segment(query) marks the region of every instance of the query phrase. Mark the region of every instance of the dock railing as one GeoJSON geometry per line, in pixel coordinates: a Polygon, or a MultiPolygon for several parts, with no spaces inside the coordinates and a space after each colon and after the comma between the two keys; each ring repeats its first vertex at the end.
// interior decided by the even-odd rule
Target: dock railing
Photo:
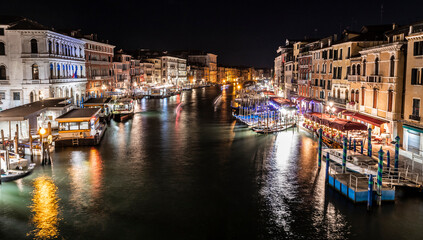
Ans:
{"type": "Polygon", "coordinates": [[[350,174],[349,179],[349,187],[354,189],[354,190],[356,193],[358,188],[359,182],[360,180],[364,180],[364,182],[368,182],[368,176],[365,175],[361,176],[357,176],[353,174],[350,174]]]}

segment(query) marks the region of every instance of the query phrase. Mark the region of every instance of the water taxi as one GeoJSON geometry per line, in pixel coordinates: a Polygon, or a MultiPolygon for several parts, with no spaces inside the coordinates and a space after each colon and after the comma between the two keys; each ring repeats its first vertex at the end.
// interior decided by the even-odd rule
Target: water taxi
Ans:
{"type": "Polygon", "coordinates": [[[22,158],[17,154],[12,153],[6,150],[0,150],[0,159],[1,165],[0,163],[1,180],[0,182],[7,182],[16,180],[22,178],[31,174],[35,167],[35,163],[31,163],[26,159],[22,158]]]}
{"type": "Polygon", "coordinates": [[[133,99],[129,98],[123,98],[115,100],[111,106],[113,115],[113,119],[116,121],[124,121],[129,119],[133,117],[134,113],[134,104],[133,99]]]}

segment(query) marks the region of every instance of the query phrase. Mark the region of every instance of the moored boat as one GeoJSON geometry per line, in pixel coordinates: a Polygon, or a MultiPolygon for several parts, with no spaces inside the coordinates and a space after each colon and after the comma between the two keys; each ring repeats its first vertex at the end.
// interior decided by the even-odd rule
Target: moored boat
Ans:
{"type": "Polygon", "coordinates": [[[121,98],[123,99],[119,99],[115,100],[112,106],[113,119],[116,121],[125,121],[131,118],[134,114],[134,106],[133,99],[129,98],[121,98]]]}

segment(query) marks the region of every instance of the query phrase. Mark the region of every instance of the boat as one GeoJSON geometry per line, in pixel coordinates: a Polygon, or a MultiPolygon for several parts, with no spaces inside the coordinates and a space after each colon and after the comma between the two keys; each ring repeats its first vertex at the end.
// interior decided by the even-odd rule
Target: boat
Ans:
{"type": "Polygon", "coordinates": [[[125,121],[133,117],[134,113],[134,106],[133,99],[129,98],[122,98],[114,101],[112,105],[112,109],[113,119],[116,121],[125,121]]]}
{"type": "Polygon", "coordinates": [[[4,173],[1,174],[1,182],[8,182],[12,181],[25,177],[29,175],[33,172],[34,169],[36,164],[35,163],[31,163],[26,170],[9,170],[4,173]]]}
{"type": "Polygon", "coordinates": [[[31,174],[35,167],[35,163],[29,163],[27,159],[21,158],[18,154],[10,153],[9,151],[5,150],[0,150],[0,160],[1,162],[0,166],[1,178],[1,182],[7,182],[16,180],[22,178],[31,174]]]}

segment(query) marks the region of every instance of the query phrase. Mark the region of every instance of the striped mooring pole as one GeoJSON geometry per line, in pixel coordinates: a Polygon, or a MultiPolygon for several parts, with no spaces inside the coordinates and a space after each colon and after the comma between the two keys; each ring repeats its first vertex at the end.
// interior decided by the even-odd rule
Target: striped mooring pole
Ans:
{"type": "Polygon", "coordinates": [[[362,139],[361,142],[361,154],[364,154],[364,143],[362,139]]]}
{"type": "Polygon", "coordinates": [[[353,149],[355,153],[356,151],[356,139],[354,139],[353,144],[353,149]]]}
{"type": "Polygon", "coordinates": [[[348,150],[351,150],[352,144],[352,137],[350,137],[349,140],[348,150]]]}
{"type": "Polygon", "coordinates": [[[399,149],[400,137],[398,136],[396,136],[395,141],[396,139],[395,148],[395,153],[394,166],[396,172],[398,170],[399,154],[399,149]]]}
{"type": "Polygon", "coordinates": [[[319,170],[321,168],[322,154],[322,139],[323,129],[321,128],[319,128],[318,133],[319,133],[318,146],[318,166],[319,170]]]}
{"type": "Polygon", "coordinates": [[[329,152],[327,152],[326,157],[326,165],[325,178],[325,182],[328,183],[329,171],[330,163],[330,159],[329,152]]]}
{"type": "Polygon", "coordinates": [[[368,128],[368,156],[372,157],[371,156],[371,130],[372,132],[371,128],[368,128]]]}
{"type": "Polygon", "coordinates": [[[343,142],[343,149],[342,164],[342,172],[345,173],[346,171],[346,166],[347,150],[347,139],[348,138],[344,137],[343,142]]]}
{"type": "Polygon", "coordinates": [[[378,154],[379,159],[378,164],[378,168],[377,175],[378,173],[377,180],[377,185],[378,205],[381,205],[382,195],[381,191],[382,189],[382,181],[383,163],[383,157],[384,151],[383,153],[382,146],[378,152],[379,156],[378,154]]]}
{"type": "Polygon", "coordinates": [[[372,206],[373,200],[373,175],[370,174],[369,176],[368,187],[368,195],[367,210],[370,210],[372,206]]]}
{"type": "Polygon", "coordinates": [[[390,168],[390,152],[388,149],[387,154],[387,167],[390,168]]]}
{"type": "Polygon", "coordinates": [[[372,157],[372,144],[369,145],[369,150],[368,151],[369,157],[372,157]]]}

